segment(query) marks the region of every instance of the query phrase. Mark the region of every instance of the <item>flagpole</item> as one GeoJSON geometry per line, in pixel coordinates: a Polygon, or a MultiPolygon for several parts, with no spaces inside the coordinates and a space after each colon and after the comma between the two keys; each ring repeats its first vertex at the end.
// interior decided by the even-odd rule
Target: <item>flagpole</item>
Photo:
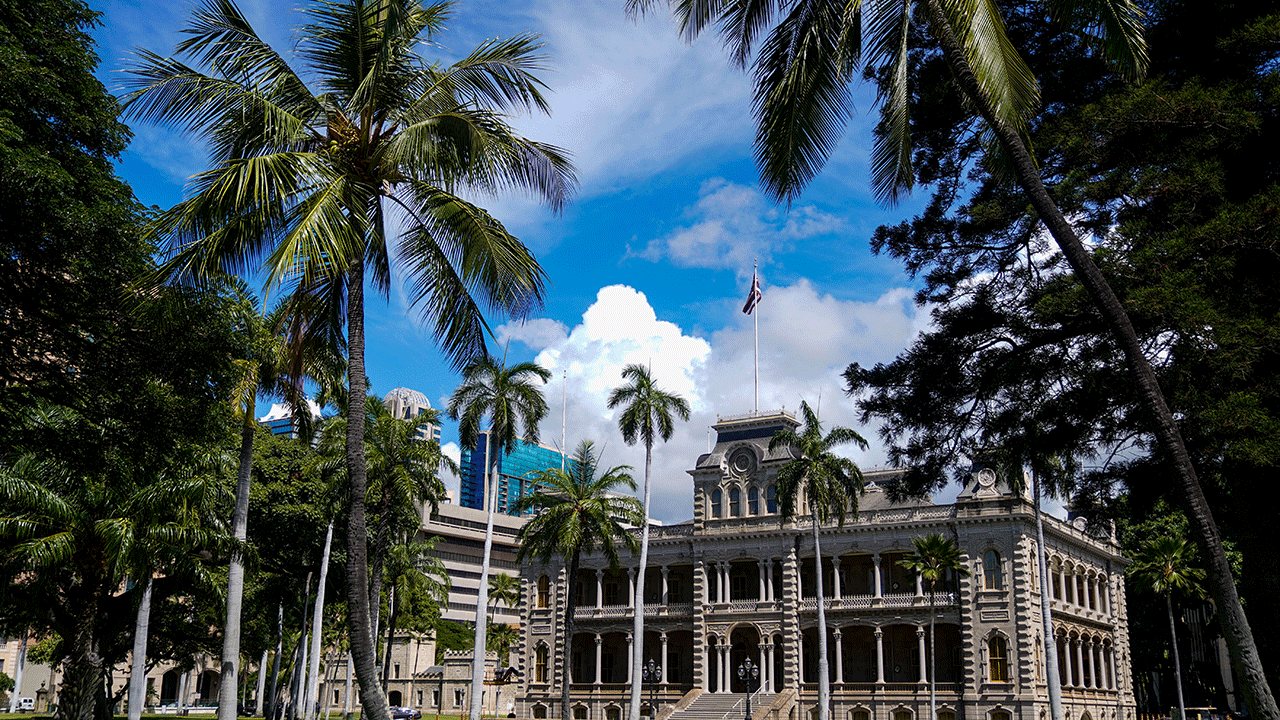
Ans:
{"type": "MultiPolygon", "coordinates": [[[[753,414],[758,414],[759,365],[758,348],[758,313],[753,312],[754,334],[754,407],[753,414]]],[[[758,266],[757,262],[753,259],[753,288],[756,281],[756,271],[758,266]]]]}

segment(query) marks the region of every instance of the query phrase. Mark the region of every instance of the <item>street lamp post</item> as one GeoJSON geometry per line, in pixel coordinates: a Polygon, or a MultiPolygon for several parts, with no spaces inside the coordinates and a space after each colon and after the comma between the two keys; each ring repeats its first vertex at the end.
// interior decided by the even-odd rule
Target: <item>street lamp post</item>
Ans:
{"type": "Polygon", "coordinates": [[[753,682],[758,681],[760,673],[760,668],[752,663],[749,657],[737,668],[737,673],[740,679],[745,682],[747,691],[745,720],[751,720],[752,716],[751,709],[751,697],[753,682]]]}
{"type": "Polygon", "coordinates": [[[642,674],[643,682],[648,683],[650,688],[650,720],[656,720],[656,709],[654,703],[654,699],[655,685],[660,681],[663,669],[660,665],[656,664],[654,660],[650,659],[646,665],[642,667],[642,674]]]}

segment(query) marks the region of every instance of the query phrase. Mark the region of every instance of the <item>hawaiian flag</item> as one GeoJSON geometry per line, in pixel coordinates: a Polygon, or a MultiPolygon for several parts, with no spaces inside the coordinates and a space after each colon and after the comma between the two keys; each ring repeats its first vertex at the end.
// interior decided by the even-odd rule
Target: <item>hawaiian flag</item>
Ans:
{"type": "Polygon", "coordinates": [[[753,269],[753,279],[750,292],[742,311],[746,314],[752,314],[755,308],[762,296],[757,274],[753,269]]]}

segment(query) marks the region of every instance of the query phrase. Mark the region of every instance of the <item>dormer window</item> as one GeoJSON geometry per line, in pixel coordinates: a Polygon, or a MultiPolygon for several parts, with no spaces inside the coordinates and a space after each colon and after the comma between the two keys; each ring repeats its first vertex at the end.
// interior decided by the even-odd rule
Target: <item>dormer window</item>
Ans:
{"type": "Polygon", "coordinates": [[[740,516],[740,490],[737,488],[732,488],[729,493],[729,508],[731,517],[736,517],[740,516]]]}
{"type": "Polygon", "coordinates": [[[718,518],[721,516],[723,495],[721,489],[715,489],[711,495],[711,518],[718,518]]]}

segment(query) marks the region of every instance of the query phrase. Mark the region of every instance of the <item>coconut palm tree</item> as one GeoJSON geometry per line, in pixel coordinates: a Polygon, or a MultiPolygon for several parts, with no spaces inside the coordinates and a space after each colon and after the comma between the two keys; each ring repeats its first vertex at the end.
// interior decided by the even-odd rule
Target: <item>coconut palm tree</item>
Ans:
{"type": "Polygon", "coordinates": [[[809,507],[814,547],[818,628],[819,720],[829,720],[830,706],[830,679],[828,673],[827,636],[821,548],[819,528],[834,516],[842,527],[847,512],[856,516],[859,497],[863,491],[864,482],[862,472],[851,460],[835,455],[832,449],[853,443],[864,450],[868,444],[856,431],[837,426],[824,436],[819,418],[806,402],[802,402],[800,408],[804,423],[801,431],[781,430],[770,440],[769,449],[771,453],[784,449],[789,450],[793,459],[778,470],[777,488],[780,516],[783,523],[793,517],[798,499],[803,498],[809,507]]]}
{"type": "Polygon", "coordinates": [[[451,583],[448,572],[441,560],[431,555],[438,539],[433,537],[423,541],[393,544],[389,550],[385,567],[389,614],[386,644],[384,650],[383,681],[383,692],[385,693],[389,676],[393,641],[398,619],[406,598],[415,595],[424,596],[437,606],[447,605],[451,583]]]}
{"type": "MultiPolygon", "coordinates": [[[[793,200],[821,169],[836,146],[853,106],[850,86],[863,68],[884,77],[882,119],[872,150],[872,182],[879,199],[894,203],[912,187],[908,69],[913,37],[931,39],[945,58],[965,105],[981,119],[1001,156],[997,161],[1008,168],[1091,299],[1124,356],[1149,418],[1156,445],[1171,464],[1196,542],[1207,557],[1209,586],[1222,617],[1227,642],[1251,712],[1262,717],[1280,716],[1238,596],[1218,530],[1184,440],[1128,314],[1044,184],[1026,137],[1026,120],[1040,102],[1037,81],[1008,38],[996,3],[942,0],[830,3],[820,0],[667,0],[678,16],[684,36],[693,40],[709,25],[717,25],[737,64],[751,67],[755,78],[756,158],[766,190],[778,199],[793,200]],[[911,33],[912,20],[925,24],[925,33],[911,33]],[[767,30],[768,34],[756,54],[756,44],[767,30]]],[[[1048,11],[1087,39],[1129,79],[1143,77],[1147,59],[1140,4],[1134,0],[1051,1],[1048,11]]],[[[643,12],[660,0],[626,0],[629,12],[643,12]]]]}
{"type": "Polygon", "coordinates": [[[600,470],[593,442],[584,439],[578,446],[568,470],[550,469],[541,472],[538,477],[538,491],[519,500],[516,506],[519,512],[532,510],[537,513],[519,532],[518,562],[535,557],[546,563],[554,556],[565,563],[566,601],[562,645],[566,658],[561,679],[562,718],[572,717],[570,707],[570,669],[567,661],[573,637],[577,579],[582,554],[600,551],[614,569],[619,565],[619,546],[634,554],[638,549],[636,538],[622,523],[638,525],[645,521],[640,503],[634,498],[616,496],[618,488],[637,489],[626,465],[600,470]]]}
{"type": "Polygon", "coordinates": [[[459,421],[459,438],[463,447],[475,448],[481,434],[480,427],[485,417],[489,419],[484,466],[491,478],[484,496],[487,510],[486,530],[475,618],[474,655],[469,709],[472,720],[480,720],[483,688],[485,636],[488,582],[498,478],[498,460],[500,454],[514,451],[521,436],[530,443],[538,442],[538,424],[548,411],[540,386],[549,380],[551,372],[534,363],[522,362],[509,368],[484,355],[473,360],[464,367],[462,382],[450,397],[447,410],[450,418],[459,421]]]}
{"type": "Polygon", "coordinates": [[[959,549],[953,541],[938,534],[913,538],[914,551],[898,563],[919,577],[927,584],[929,595],[930,621],[929,668],[930,696],[930,720],[937,720],[936,693],[935,608],[936,589],[939,582],[943,580],[949,572],[956,576],[963,577],[969,574],[962,564],[959,549]]]}
{"type": "MultiPolygon", "coordinates": [[[[366,279],[385,296],[392,284],[393,264],[406,269],[411,301],[420,308],[443,352],[456,366],[485,351],[486,312],[521,318],[541,303],[544,274],[527,248],[495,219],[458,193],[526,189],[559,210],[572,192],[572,168],[560,149],[521,137],[508,125],[508,111],[548,110],[535,72],[542,63],[534,35],[488,41],[451,66],[428,62],[418,54],[444,27],[452,6],[415,0],[337,0],[306,5],[296,47],[297,69],[261,39],[232,0],[202,0],[172,58],[140,49],[123,99],[130,117],[179,127],[210,145],[212,168],[194,177],[188,198],[156,218],[151,230],[166,242],[165,277],[204,277],[225,272],[262,272],[270,286],[286,284],[315,299],[308,310],[334,322],[345,318],[348,341],[348,379],[351,398],[366,396],[364,307],[366,279]]],[[[376,720],[390,720],[386,700],[378,689],[369,605],[366,549],[364,415],[356,411],[349,418],[346,448],[352,504],[348,517],[347,585],[352,627],[352,651],[366,712],[376,720]]]]}
{"type": "Polygon", "coordinates": [[[669,441],[674,430],[673,415],[687,422],[690,414],[689,403],[682,398],[658,388],[648,368],[638,364],[629,364],[622,371],[622,378],[631,382],[612,391],[607,403],[610,410],[624,404],[625,408],[619,419],[619,426],[626,444],[633,445],[640,439],[646,451],[642,509],[645,519],[641,529],[640,558],[636,589],[633,637],[638,639],[633,648],[631,675],[630,720],[639,720],[642,700],[641,669],[644,651],[644,633],[643,600],[648,552],[652,450],[656,438],[669,441]]]}
{"type": "Polygon", "coordinates": [[[1205,576],[1205,570],[1195,566],[1195,548],[1187,539],[1160,535],[1145,542],[1127,572],[1141,588],[1163,595],[1166,602],[1171,638],[1171,645],[1178,706],[1179,720],[1186,720],[1185,704],[1183,695],[1180,659],[1178,652],[1175,621],[1172,604],[1172,596],[1175,592],[1198,597],[1204,593],[1201,584],[1205,576]]]}
{"type": "Polygon", "coordinates": [[[514,608],[519,601],[520,595],[520,580],[515,576],[504,573],[497,573],[489,578],[490,621],[492,624],[494,611],[498,602],[502,603],[509,608],[514,608]]]}

